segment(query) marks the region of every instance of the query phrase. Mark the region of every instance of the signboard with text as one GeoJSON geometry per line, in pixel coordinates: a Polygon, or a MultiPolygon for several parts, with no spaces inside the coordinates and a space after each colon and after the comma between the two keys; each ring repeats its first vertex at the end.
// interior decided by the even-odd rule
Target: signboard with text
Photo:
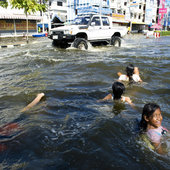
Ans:
{"type": "Polygon", "coordinates": [[[162,14],[167,13],[167,8],[160,8],[159,10],[159,14],[162,14]]]}
{"type": "Polygon", "coordinates": [[[125,15],[113,13],[112,15],[112,19],[119,20],[124,20],[125,19],[125,15]]]}

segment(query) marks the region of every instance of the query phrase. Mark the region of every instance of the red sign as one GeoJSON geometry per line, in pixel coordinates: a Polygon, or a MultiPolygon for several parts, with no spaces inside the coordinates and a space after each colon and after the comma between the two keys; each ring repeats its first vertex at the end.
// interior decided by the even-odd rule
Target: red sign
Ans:
{"type": "Polygon", "coordinates": [[[167,8],[160,8],[159,10],[159,14],[167,13],[167,8]]]}

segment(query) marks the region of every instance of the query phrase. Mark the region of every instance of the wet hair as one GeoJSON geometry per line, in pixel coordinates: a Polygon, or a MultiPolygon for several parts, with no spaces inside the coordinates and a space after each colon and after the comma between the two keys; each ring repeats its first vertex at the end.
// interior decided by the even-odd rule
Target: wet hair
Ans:
{"type": "Polygon", "coordinates": [[[119,82],[114,82],[112,86],[112,88],[114,96],[114,100],[118,100],[121,99],[121,96],[125,90],[125,87],[123,83],[119,82]]]}
{"type": "Polygon", "coordinates": [[[154,103],[147,103],[149,104],[145,104],[143,108],[142,117],[140,122],[140,126],[141,130],[146,131],[147,125],[147,123],[145,119],[144,120],[144,116],[148,117],[148,118],[153,115],[154,112],[158,109],[160,109],[160,106],[154,103]]]}
{"type": "Polygon", "coordinates": [[[129,64],[126,68],[126,73],[129,78],[130,82],[132,79],[133,81],[132,76],[134,72],[134,65],[133,64],[129,64]]]}

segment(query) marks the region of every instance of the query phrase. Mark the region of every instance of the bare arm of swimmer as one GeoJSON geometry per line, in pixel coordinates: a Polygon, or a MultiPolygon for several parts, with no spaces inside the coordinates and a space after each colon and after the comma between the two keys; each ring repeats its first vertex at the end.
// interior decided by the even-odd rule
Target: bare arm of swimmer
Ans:
{"type": "Polygon", "coordinates": [[[129,98],[131,97],[125,97],[125,102],[126,102],[134,109],[135,109],[135,105],[133,104],[131,99],[129,98]]]}
{"type": "Polygon", "coordinates": [[[112,94],[109,94],[102,99],[97,100],[97,102],[105,101],[113,99],[112,98],[112,94]]]}
{"type": "Polygon", "coordinates": [[[139,75],[139,71],[138,67],[134,67],[134,74],[138,75],[140,79],[139,82],[143,82],[142,81],[139,75]]]}
{"type": "Polygon", "coordinates": [[[156,149],[155,149],[158,154],[166,154],[162,149],[162,147],[160,143],[152,143],[156,149]]]}
{"type": "MultiPolygon", "coordinates": [[[[113,99],[112,94],[109,94],[102,99],[98,100],[98,102],[105,101],[113,99]]],[[[125,102],[126,102],[133,108],[135,108],[135,105],[134,105],[129,97],[125,97],[125,102]]],[[[122,98],[121,101],[123,101],[122,98]]]]}
{"type": "Polygon", "coordinates": [[[24,112],[28,110],[34,106],[38,103],[39,103],[39,102],[41,99],[45,94],[44,93],[41,93],[37,94],[36,98],[29,104],[24,108],[20,111],[23,112],[24,112]]]}
{"type": "Polygon", "coordinates": [[[119,72],[116,74],[120,77],[122,74],[123,73],[119,72]]]}

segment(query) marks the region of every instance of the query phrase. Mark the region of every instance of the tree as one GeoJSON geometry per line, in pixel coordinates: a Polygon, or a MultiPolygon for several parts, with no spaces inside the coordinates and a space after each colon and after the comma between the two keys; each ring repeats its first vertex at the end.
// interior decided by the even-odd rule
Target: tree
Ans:
{"type": "Polygon", "coordinates": [[[26,23],[27,27],[26,25],[27,29],[26,27],[27,31],[27,44],[28,42],[28,14],[34,13],[38,11],[44,11],[42,12],[46,11],[46,4],[39,4],[38,0],[11,0],[9,1],[12,6],[12,8],[23,9],[24,9],[24,13],[26,16],[26,21],[27,25],[26,23]]]}
{"type": "Polygon", "coordinates": [[[0,6],[4,8],[7,8],[8,7],[8,3],[7,0],[0,0],[0,6]]]}

